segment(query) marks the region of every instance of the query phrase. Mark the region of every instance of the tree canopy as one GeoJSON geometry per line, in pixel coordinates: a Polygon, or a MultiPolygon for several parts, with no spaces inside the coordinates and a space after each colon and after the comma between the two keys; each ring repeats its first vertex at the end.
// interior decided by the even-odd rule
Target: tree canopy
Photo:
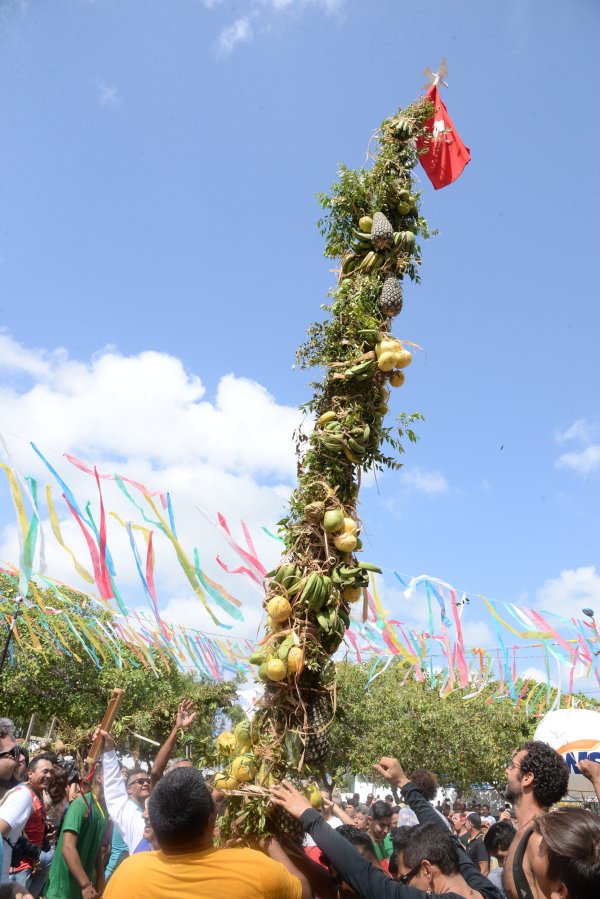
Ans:
{"type": "MultiPolygon", "coordinates": [[[[59,650],[50,635],[40,638],[41,647],[36,651],[29,645],[13,641],[13,666],[8,659],[0,679],[0,706],[3,715],[12,718],[23,732],[32,714],[36,715],[35,734],[43,736],[55,716],[58,723],[55,734],[73,750],[89,745],[91,733],[100,721],[115,687],[124,689],[125,693],[113,731],[120,746],[139,753],[142,758],[154,754],[155,749],[134,735],[139,734],[161,743],[173,724],[178,703],[184,698],[191,699],[200,713],[184,738],[185,742],[196,743],[213,735],[216,717],[223,710],[229,710],[235,702],[236,682],[220,683],[201,679],[195,674],[185,673],[162,661],[156,661],[156,674],[142,665],[123,643],[122,662],[106,657],[101,668],[97,667],[77,642],[76,637],[65,630],[64,644],[67,649],[78,653],[80,659],[59,650]]],[[[78,614],[110,617],[110,613],[85,605],[85,596],[70,593],[69,598],[77,601],[78,614]]],[[[0,593],[7,597],[15,596],[15,587],[10,578],[0,574],[0,593]]],[[[48,591],[40,591],[48,605],[60,608],[61,598],[48,591]]],[[[4,601],[0,606],[6,616],[13,611],[4,601]]],[[[39,614],[34,608],[27,612],[32,620],[39,614]]]]}
{"type": "Polygon", "coordinates": [[[338,667],[337,712],[331,735],[333,750],[332,767],[340,773],[352,773],[373,779],[373,765],[383,754],[398,757],[407,772],[419,768],[428,768],[436,773],[442,785],[453,785],[460,790],[468,789],[472,784],[487,783],[497,786],[503,783],[505,761],[518,746],[531,737],[536,723],[524,710],[516,709],[511,701],[491,701],[493,685],[468,701],[464,698],[472,689],[454,691],[442,697],[430,681],[417,682],[400,662],[393,662],[373,680],[367,689],[372,664],[342,664],[338,667]]]}

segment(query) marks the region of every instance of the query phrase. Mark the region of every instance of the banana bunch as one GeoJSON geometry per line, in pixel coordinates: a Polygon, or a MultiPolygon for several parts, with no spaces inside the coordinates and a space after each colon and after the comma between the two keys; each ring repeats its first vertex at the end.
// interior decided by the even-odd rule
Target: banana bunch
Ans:
{"type": "Polygon", "coordinates": [[[349,613],[341,606],[334,607],[318,612],[316,616],[320,629],[326,634],[334,634],[343,639],[346,627],[349,627],[350,621],[349,613]]]}
{"type": "MultiPolygon", "coordinates": [[[[337,419],[328,422],[318,431],[314,432],[312,440],[317,443],[324,452],[331,454],[344,454],[348,460],[355,464],[360,462],[366,451],[371,431],[368,424],[346,425],[337,419]]],[[[372,372],[376,367],[374,360],[367,360],[369,366],[368,371],[372,372]]]]}
{"type": "Polygon", "coordinates": [[[359,381],[367,380],[372,375],[376,369],[375,361],[371,358],[352,365],[344,370],[343,374],[345,380],[355,379],[359,381]]]}
{"type": "Polygon", "coordinates": [[[413,133],[413,126],[410,120],[403,116],[400,116],[391,122],[391,130],[395,138],[402,141],[410,139],[413,133]]]}
{"type": "Polygon", "coordinates": [[[299,602],[309,611],[317,613],[328,603],[331,594],[332,586],[332,582],[330,576],[313,572],[309,576],[299,597],[299,602]]]}
{"type": "Polygon", "coordinates": [[[368,274],[378,271],[382,266],[386,257],[362,245],[360,247],[343,257],[341,270],[343,276],[347,277],[351,274],[361,272],[368,274]],[[366,251],[366,255],[362,255],[366,251]]]}
{"type": "Polygon", "coordinates": [[[290,595],[296,594],[302,585],[302,573],[296,564],[290,562],[279,565],[279,567],[268,573],[267,577],[279,585],[290,595]]]}
{"type": "Polygon", "coordinates": [[[410,253],[414,249],[416,242],[416,226],[415,226],[415,231],[409,229],[402,231],[395,232],[394,237],[394,247],[396,254],[402,250],[410,253]]]}
{"type": "Polygon", "coordinates": [[[361,561],[352,567],[344,565],[340,565],[333,569],[332,574],[332,583],[343,591],[345,587],[356,588],[360,588],[367,587],[369,583],[369,572],[381,573],[381,569],[377,566],[369,562],[361,561]]]}

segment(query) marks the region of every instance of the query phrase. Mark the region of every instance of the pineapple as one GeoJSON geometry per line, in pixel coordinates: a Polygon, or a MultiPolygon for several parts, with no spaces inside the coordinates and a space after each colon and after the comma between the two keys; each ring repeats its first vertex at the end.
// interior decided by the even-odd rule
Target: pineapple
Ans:
{"type": "Polygon", "coordinates": [[[379,309],[383,316],[392,317],[397,315],[401,312],[403,305],[403,294],[401,281],[394,275],[390,273],[386,275],[379,301],[379,309]]]}
{"type": "Polygon", "coordinates": [[[371,233],[371,240],[373,248],[377,251],[384,251],[390,249],[394,243],[394,234],[392,226],[386,216],[381,212],[376,212],[373,217],[373,223],[371,233]]]}
{"type": "Polygon", "coordinates": [[[270,815],[273,827],[278,836],[286,837],[293,842],[302,845],[305,836],[304,829],[298,820],[291,816],[286,810],[278,806],[270,809],[270,815]]]}
{"type": "Polygon", "coordinates": [[[315,696],[307,707],[308,729],[305,739],[305,760],[308,765],[314,767],[321,767],[327,760],[330,749],[330,744],[327,732],[331,723],[332,713],[331,701],[327,692],[321,692],[315,696]]]}

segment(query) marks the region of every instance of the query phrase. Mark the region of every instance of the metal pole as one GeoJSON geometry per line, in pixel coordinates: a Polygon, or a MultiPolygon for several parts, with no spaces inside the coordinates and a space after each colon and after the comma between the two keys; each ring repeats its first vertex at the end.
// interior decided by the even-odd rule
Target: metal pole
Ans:
{"type": "Polygon", "coordinates": [[[18,596],[14,599],[17,605],[10,624],[3,651],[0,660],[0,676],[1,674],[5,663],[16,622],[23,602],[23,597],[18,596]]]}

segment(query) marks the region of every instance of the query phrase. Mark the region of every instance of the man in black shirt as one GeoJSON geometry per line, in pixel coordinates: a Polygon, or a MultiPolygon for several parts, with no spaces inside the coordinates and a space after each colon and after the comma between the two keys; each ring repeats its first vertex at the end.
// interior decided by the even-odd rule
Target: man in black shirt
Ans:
{"type": "Polygon", "coordinates": [[[480,815],[476,812],[472,812],[466,817],[465,824],[469,837],[467,845],[467,853],[475,865],[479,867],[480,871],[487,876],[490,869],[490,857],[484,844],[484,837],[480,815]]]}
{"type": "MultiPolygon", "coordinates": [[[[410,886],[410,872],[402,873],[399,880],[393,880],[357,853],[349,843],[337,834],[310,805],[309,800],[285,780],[283,784],[271,787],[272,802],[281,806],[300,821],[337,870],[340,876],[362,899],[437,899],[441,894],[410,886]]],[[[394,787],[400,787],[404,800],[416,814],[420,823],[433,823],[440,829],[445,827],[436,812],[404,774],[398,761],[384,757],[376,769],[394,787]]],[[[457,842],[460,874],[469,888],[469,896],[476,891],[485,899],[502,899],[501,894],[478,870],[457,842]]],[[[464,894],[451,890],[443,893],[444,899],[463,899],[464,894]]]]}

